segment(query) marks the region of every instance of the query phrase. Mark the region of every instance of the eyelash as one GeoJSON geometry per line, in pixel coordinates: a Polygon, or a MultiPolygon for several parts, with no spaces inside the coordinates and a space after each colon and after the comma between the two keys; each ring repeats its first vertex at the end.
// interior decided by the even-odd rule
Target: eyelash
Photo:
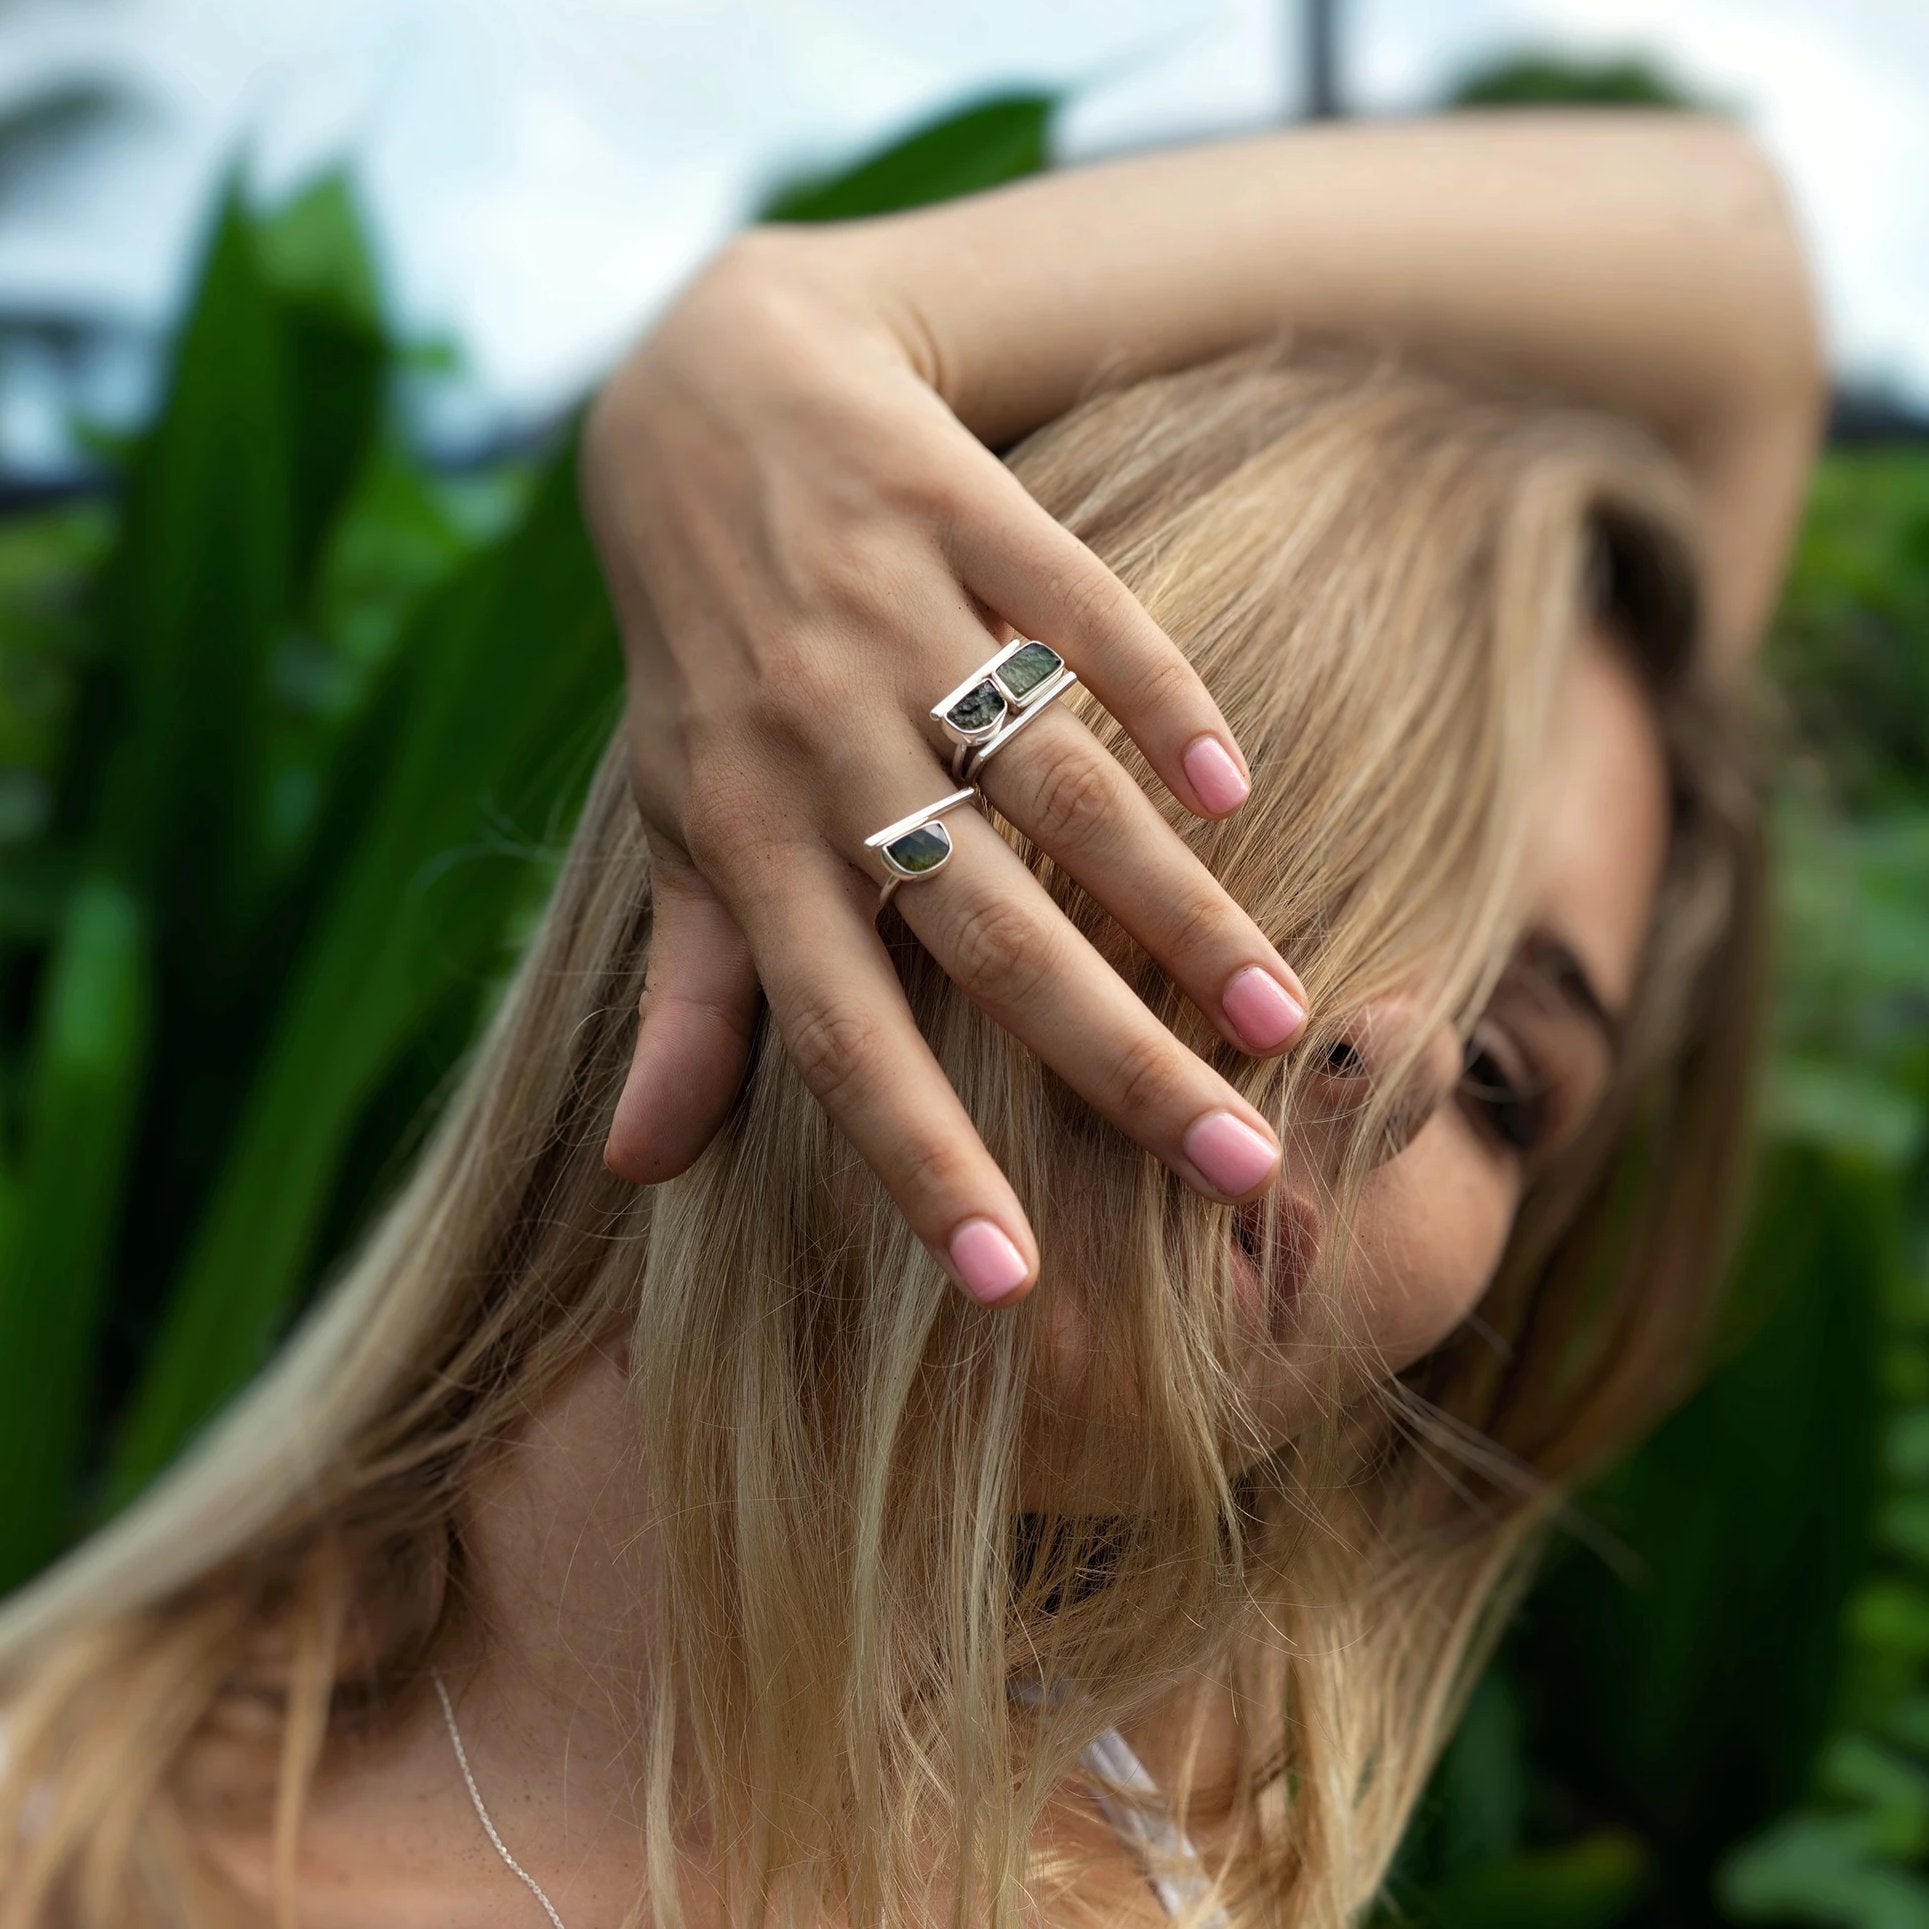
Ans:
{"type": "Polygon", "coordinates": [[[1502,1058],[1477,1035],[1469,1039],[1463,1051],[1462,1091],[1464,1102],[1493,1141],[1523,1158],[1535,1151],[1545,1137],[1548,1108],[1544,1091],[1526,1088],[1508,1072],[1502,1058]]]}

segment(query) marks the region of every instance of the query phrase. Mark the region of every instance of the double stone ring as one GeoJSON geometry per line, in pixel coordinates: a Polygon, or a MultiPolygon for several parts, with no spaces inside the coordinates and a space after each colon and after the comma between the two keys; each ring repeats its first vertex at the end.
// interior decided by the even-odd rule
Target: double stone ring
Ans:
{"type": "Polygon", "coordinates": [[[931,713],[954,743],[951,768],[954,779],[975,784],[984,762],[1077,681],[1077,675],[1056,651],[1038,640],[1019,638],[1007,645],[932,708],[931,713]]]}
{"type": "Polygon", "coordinates": [[[930,877],[948,861],[954,848],[943,814],[978,797],[977,776],[985,761],[1078,680],[1076,674],[1055,650],[1036,640],[1020,638],[1006,645],[930,711],[954,743],[950,772],[962,787],[864,839],[866,848],[877,851],[888,873],[879,901],[880,910],[902,883],[930,877]]]}

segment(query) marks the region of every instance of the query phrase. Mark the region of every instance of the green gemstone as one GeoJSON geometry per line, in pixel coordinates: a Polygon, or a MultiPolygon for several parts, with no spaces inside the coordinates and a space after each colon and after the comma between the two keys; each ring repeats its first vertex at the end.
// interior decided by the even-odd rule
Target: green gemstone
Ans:
{"type": "Polygon", "coordinates": [[[995,676],[1014,701],[1022,703],[1027,696],[1063,668],[1063,658],[1041,642],[1033,641],[1027,643],[996,669],[995,676]]]}
{"type": "Polygon", "coordinates": [[[1005,713],[1006,703],[1004,696],[993,682],[987,680],[970,691],[946,712],[948,718],[959,730],[969,733],[982,731],[994,725],[1005,713]]]}
{"type": "Polygon", "coordinates": [[[883,848],[890,867],[908,876],[921,876],[935,870],[950,854],[953,847],[948,830],[941,822],[933,822],[914,829],[883,848]]]}

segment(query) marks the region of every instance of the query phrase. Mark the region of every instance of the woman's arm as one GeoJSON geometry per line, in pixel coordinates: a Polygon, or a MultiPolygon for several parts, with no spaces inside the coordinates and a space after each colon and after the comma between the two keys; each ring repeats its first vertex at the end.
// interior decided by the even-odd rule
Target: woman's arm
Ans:
{"type": "MultiPolygon", "coordinates": [[[[926,705],[988,654],[983,611],[1060,647],[1183,805],[1210,817],[1238,808],[1244,760],[1192,668],[1100,561],[1041,510],[986,448],[1058,413],[1096,377],[1178,365],[1282,328],[1371,334],[1477,355],[1654,426],[1700,479],[1711,540],[1711,603],[1721,648],[1736,653],[1758,632],[1774,596],[1820,413],[1816,341],[1799,253],[1774,177],[1752,147],[1727,127],[1676,117],[1586,114],[1302,131],[1056,175],[940,208],[823,229],[753,229],[695,278],[598,397],[584,445],[584,499],[619,611],[630,675],[632,771],[652,846],[656,920],[635,1059],[610,1132],[608,1163],[638,1182],[670,1177],[696,1157],[735,1098],[762,994],[806,1080],[959,1282],[982,1292],[1035,1277],[1037,1247],[1023,1210],[917,1030],[869,918],[878,883],[862,869],[864,835],[949,788],[926,705]]],[[[1148,1013],[987,826],[957,812],[958,862],[896,900],[913,931],[961,987],[1105,1114],[1211,1197],[1242,1198],[1267,1183],[1268,1122],[1148,1013]]],[[[1133,934],[1232,1043],[1263,1054],[1291,1043],[1292,970],[1083,726],[1057,710],[985,770],[985,793],[1133,934]]]]}
{"type": "Polygon", "coordinates": [[[1184,365],[1279,329],[1378,335],[1426,350],[1478,356],[1582,401],[1650,424],[1701,484],[1710,549],[1713,631],[1724,652],[1747,647],[1770,615],[1819,428],[1825,382],[1801,249],[1777,177],[1759,149],[1728,122],[1670,113],[1513,111],[1429,121],[1309,128],[1064,172],[927,210],[817,231],[753,230],[750,245],[798,243],[889,320],[916,367],[975,434],[996,445],[1063,411],[1101,370],[1119,376],[1184,365]]]}

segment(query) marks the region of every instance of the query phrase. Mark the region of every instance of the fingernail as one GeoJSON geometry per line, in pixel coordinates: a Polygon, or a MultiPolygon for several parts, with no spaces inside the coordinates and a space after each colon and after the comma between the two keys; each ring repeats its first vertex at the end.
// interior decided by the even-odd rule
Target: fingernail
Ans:
{"type": "Polygon", "coordinates": [[[1197,794],[1210,812],[1219,813],[1230,811],[1245,801],[1250,787],[1228,750],[1212,735],[1202,735],[1193,741],[1183,754],[1183,766],[1197,794]]]}
{"type": "Polygon", "coordinates": [[[1006,1298],[1023,1282],[1028,1268],[1022,1254],[1002,1229],[989,1219],[975,1218],[962,1223],[952,1235],[948,1248],[951,1264],[960,1283],[973,1298],[988,1305],[1006,1298]]]}
{"type": "Polygon", "coordinates": [[[1254,1051],[1269,1051],[1288,1042],[1303,1028],[1306,1014],[1302,1005],[1271,972],[1255,965],[1241,970],[1229,981],[1221,998],[1226,1016],[1247,1046],[1254,1051]]]}
{"type": "Polygon", "coordinates": [[[1226,1195],[1237,1197],[1250,1191],[1264,1179],[1278,1160],[1277,1147],[1266,1137],[1228,1111],[1218,1110],[1201,1115],[1186,1131],[1183,1141],[1184,1151],[1208,1182],[1226,1195]]]}

